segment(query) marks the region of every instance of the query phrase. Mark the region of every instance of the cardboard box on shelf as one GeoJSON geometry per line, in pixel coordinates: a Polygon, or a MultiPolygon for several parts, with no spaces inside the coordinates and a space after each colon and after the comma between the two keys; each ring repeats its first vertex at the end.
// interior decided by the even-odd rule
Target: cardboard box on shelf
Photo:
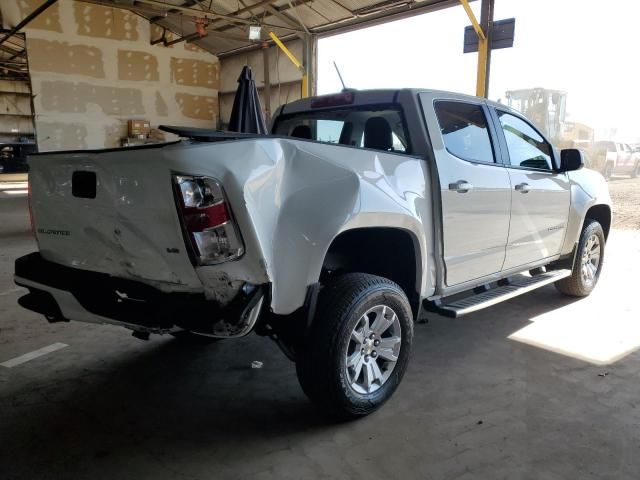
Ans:
{"type": "Polygon", "coordinates": [[[147,136],[150,131],[150,122],[146,120],[129,120],[127,124],[128,128],[128,137],[137,137],[141,135],[147,136]]]}

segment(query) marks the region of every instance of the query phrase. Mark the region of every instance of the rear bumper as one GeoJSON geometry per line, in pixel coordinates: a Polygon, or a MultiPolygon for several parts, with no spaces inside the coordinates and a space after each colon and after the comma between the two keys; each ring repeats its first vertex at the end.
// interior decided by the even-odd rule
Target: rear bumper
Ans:
{"type": "Polygon", "coordinates": [[[43,259],[37,252],[16,259],[14,281],[18,285],[29,289],[29,293],[18,300],[20,306],[44,315],[50,321],[66,321],[71,320],[95,323],[108,323],[124,326],[135,330],[162,333],[183,329],[203,334],[226,338],[243,336],[250,332],[257,321],[262,308],[266,288],[246,283],[235,298],[223,307],[217,303],[206,300],[204,294],[184,293],[166,293],[143,283],[115,277],[105,274],[66,267],[43,259]]]}

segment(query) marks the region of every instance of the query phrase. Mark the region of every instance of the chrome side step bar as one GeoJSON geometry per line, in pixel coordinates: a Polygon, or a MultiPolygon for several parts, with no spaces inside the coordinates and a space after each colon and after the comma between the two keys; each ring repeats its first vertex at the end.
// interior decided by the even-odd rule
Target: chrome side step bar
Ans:
{"type": "Polygon", "coordinates": [[[531,276],[523,275],[522,274],[510,277],[508,282],[499,282],[498,286],[476,293],[464,298],[455,300],[450,303],[446,303],[446,298],[430,302],[426,302],[425,307],[428,310],[446,316],[454,318],[486,308],[515,297],[552,283],[571,275],[571,270],[566,269],[562,270],[555,270],[531,276]]]}

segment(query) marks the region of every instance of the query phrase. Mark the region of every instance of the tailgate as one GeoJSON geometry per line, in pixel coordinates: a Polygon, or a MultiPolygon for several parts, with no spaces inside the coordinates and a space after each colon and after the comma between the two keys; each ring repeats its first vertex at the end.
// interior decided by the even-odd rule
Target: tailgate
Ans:
{"type": "Polygon", "coordinates": [[[154,148],[126,149],[91,152],[72,152],[37,155],[29,158],[30,170],[29,177],[32,214],[41,256],[50,261],[72,267],[145,282],[162,289],[197,290],[202,288],[187,252],[173,195],[170,165],[163,156],[163,148],[159,146],[154,148]]]}

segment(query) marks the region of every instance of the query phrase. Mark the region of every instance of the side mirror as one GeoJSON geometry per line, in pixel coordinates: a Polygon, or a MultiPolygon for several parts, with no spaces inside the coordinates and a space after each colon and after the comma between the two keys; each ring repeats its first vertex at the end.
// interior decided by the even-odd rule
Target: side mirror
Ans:
{"type": "Polygon", "coordinates": [[[577,149],[563,149],[560,153],[560,172],[566,172],[578,170],[582,168],[585,163],[583,154],[581,150],[577,149]]]}

